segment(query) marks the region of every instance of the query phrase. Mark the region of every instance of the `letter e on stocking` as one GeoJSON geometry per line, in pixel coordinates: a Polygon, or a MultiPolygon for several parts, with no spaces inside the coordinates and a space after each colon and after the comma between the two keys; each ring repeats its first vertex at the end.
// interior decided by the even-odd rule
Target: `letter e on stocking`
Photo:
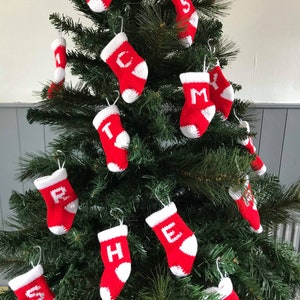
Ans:
{"type": "Polygon", "coordinates": [[[182,235],[182,232],[178,232],[176,235],[176,233],[172,228],[177,225],[173,222],[168,225],[162,228],[161,230],[165,237],[169,243],[173,243],[177,241],[182,235]]]}

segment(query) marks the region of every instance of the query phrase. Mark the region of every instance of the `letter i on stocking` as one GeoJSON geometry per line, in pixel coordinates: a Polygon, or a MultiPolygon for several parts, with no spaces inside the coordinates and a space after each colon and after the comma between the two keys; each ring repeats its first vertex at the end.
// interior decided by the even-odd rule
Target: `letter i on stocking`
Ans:
{"type": "Polygon", "coordinates": [[[100,282],[100,295],[102,300],[114,300],[118,297],[131,273],[131,261],[130,252],[127,239],[128,229],[126,225],[120,225],[115,227],[102,231],[98,233],[98,239],[100,243],[100,253],[104,266],[104,270],[100,282]]]}
{"type": "Polygon", "coordinates": [[[194,262],[198,247],[197,240],[193,232],[186,225],[177,212],[177,208],[172,201],[170,204],[146,218],[146,222],[154,231],[156,235],[161,242],[166,252],[168,265],[172,273],[176,276],[181,277],[189,275],[192,269],[193,263],[194,262]]]}

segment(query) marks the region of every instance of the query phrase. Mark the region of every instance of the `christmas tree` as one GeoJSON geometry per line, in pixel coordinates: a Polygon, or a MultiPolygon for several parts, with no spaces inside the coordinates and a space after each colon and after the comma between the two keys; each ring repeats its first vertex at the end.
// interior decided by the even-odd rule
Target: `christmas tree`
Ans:
{"type": "Polygon", "coordinates": [[[234,44],[225,37],[219,17],[225,15],[231,3],[226,0],[105,0],[70,0],[76,9],[90,20],[92,25],[85,25],[63,14],[55,13],[49,19],[61,34],[52,44],[56,65],[54,77],[41,93],[42,101],[28,112],[28,121],[48,125],[57,130],[57,137],[50,143],[48,152],[28,154],[20,163],[19,180],[30,180],[35,186],[24,193],[13,192],[9,201],[14,215],[10,221],[11,231],[0,231],[0,267],[9,281],[10,290],[0,296],[1,299],[104,299],[170,299],[293,299],[300,284],[300,268],[299,257],[292,247],[275,239],[272,233],[277,225],[291,220],[300,206],[300,185],[295,184],[288,188],[282,187],[277,177],[267,172],[262,158],[256,153],[250,124],[253,119],[249,102],[233,98],[241,87],[224,76],[223,68],[234,59],[238,52],[234,44]],[[74,87],[65,77],[66,66],[80,79],[74,87]],[[74,41],[75,49],[68,49],[64,37],[68,35],[74,41]]]}

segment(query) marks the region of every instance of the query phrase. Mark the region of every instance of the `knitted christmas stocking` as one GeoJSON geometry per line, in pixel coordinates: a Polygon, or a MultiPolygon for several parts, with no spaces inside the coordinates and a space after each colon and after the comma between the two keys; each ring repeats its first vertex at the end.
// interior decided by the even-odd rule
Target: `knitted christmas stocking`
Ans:
{"type": "Polygon", "coordinates": [[[198,246],[197,244],[197,240],[194,234],[187,226],[177,212],[177,208],[172,201],[170,204],[146,218],[147,223],[154,231],[156,235],[161,242],[166,252],[168,265],[173,274],[180,277],[190,274],[197,251],[198,246]]]}
{"type": "Polygon", "coordinates": [[[229,188],[229,194],[235,202],[237,206],[240,213],[244,219],[248,221],[251,230],[256,233],[260,233],[263,231],[262,227],[260,223],[260,218],[259,213],[256,206],[256,200],[252,192],[249,179],[246,176],[246,180],[244,186],[244,190],[233,190],[233,188],[229,188]]]}
{"type": "MultiPolygon", "coordinates": [[[[255,158],[254,159],[251,163],[251,167],[259,176],[263,175],[266,171],[267,169],[264,163],[260,157],[256,154],[256,149],[253,143],[253,139],[251,137],[247,137],[247,138],[243,140],[239,140],[238,142],[245,147],[246,150],[251,154],[255,154],[255,158]]],[[[248,122],[246,121],[240,121],[239,127],[241,128],[245,128],[247,131],[247,133],[250,133],[250,126],[248,122]]]]}
{"type": "Polygon", "coordinates": [[[66,55],[66,42],[64,38],[60,37],[59,37],[52,42],[51,47],[54,54],[56,66],[56,68],[54,72],[54,77],[52,82],[48,90],[48,98],[52,98],[55,92],[58,92],[61,87],[62,87],[65,80],[66,55]]]}
{"type": "Polygon", "coordinates": [[[113,0],[86,0],[86,2],[92,11],[99,13],[104,11],[108,9],[112,1],[113,0]]]}
{"type": "Polygon", "coordinates": [[[220,66],[215,66],[210,72],[209,70],[210,82],[210,86],[209,90],[211,98],[216,107],[216,110],[222,113],[224,119],[227,119],[230,113],[231,109],[234,99],[234,92],[232,87],[230,83],[225,77],[221,70],[220,66]]]}
{"type": "Polygon", "coordinates": [[[231,281],[230,278],[226,277],[224,278],[222,278],[218,286],[219,287],[212,287],[205,290],[206,293],[215,293],[219,295],[221,297],[218,299],[227,300],[239,300],[239,298],[235,291],[233,290],[233,286],[231,281]]]}
{"type": "Polygon", "coordinates": [[[37,300],[54,300],[55,296],[50,289],[43,275],[43,267],[40,265],[38,265],[26,273],[18,276],[8,282],[8,284],[15,294],[19,300],[24,300],[28,299],[37,300]]]}
{"type": "Polygon", "coordinates": [[[144,59],[140,57],[134,49],[129,43],[126,34],[123,32],[117,34],[102,51],[100,56],[103,61],[106,62],[117,77],[119,82],[121,95],[125,102],[130,103],[135,102],[142,93],[144,89],[148,75],[148,67],[144,59]]]}
{"type": "Polygon", "coordinates": [[[35,180],[34,184],[41,194],[46,203],[47,209],[47,224],[50,231],[55,234],[58,235],[64,234],[70,230],[72,226],[74,218],[78,208],[78,198],[73,189],[70,183],[67,178],[67,172],[65,168],[60,168],[49,176],[41,177],[35,180]]]}
{"type": "Polygon", "coordinates": [[[197,29],[198,24],[198,20],[199,18],[196,10],[191,0],[172,0],[172,1],[175,6],[176,11],[177,15],[176,20],[179,31],[178,36],[181,43],[184,47],[188,47],[192,45],[197,29]]]}
{"type": "Polygon", "coordinates": [[[183,89],[185,101],[180,117],[180,129],[183,134],[187,137],[192,138],[197,138],[203,135],[207,129],[215,113],[215,106],[210,99],[209,88],[209,74],[204,72],[190,72],[180,74],[180,80],[183,85],[183,89]]]}
{"type": "Polygon", "coordinates": [[[106,161],[108,169],[113,172],[118,172],[123,171],[127,168],[128,164],[128,159],[127,159],[130,140],[128,133],[124,130],[121,123],[120,114],[118,109],[116,105],[111,105],[106,108],[102,110],[97,114],[93,120],[93,125],[97,130],[99,134],[103,149],[106,155],[106,161]]]}
{"type": "Polygon", "coordinates": [[[104,266],[104,271],[101,277],[100,284],[100,295],[102,300],[112,300],[116,299],[122,290],[131,272],[131,261],[130,252],[127,239],[128,229],[126,225],[121,225],[103,231],[98,233],[98,239],[100,243],[100,252],[101,256],[104,266]]]}

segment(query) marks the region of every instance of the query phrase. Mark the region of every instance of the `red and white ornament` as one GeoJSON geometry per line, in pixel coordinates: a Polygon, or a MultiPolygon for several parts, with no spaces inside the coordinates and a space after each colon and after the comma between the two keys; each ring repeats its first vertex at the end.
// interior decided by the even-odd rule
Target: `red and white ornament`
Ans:
{"type": "Polygon", "coordinates": [[[55,300],[55,296],[49,287],[43,275],[44,273],[42,265],[39,264],[31,269],[31,270],[25,273],[14,278],[8,282],[9,287],[12,289],[19,300],[33,299],[38,300],[55,300]]]}
{"type": "Polygon", "coordinates": [[[221,112],[225,120],[226,119],[227,119],[230,113],[232,105],[233,105],[234,97],[234,91],[231,84],[230,83],[225,77],[219,65],[218,65],[213,68],[213,69],[209,71],[210,80],[209,84],[210,84],[209,92],[210,90],[210,96],[212,101],[215,105],[216,107],[216,111],[221,112]]]}
{"type": "Polygon", "coordinates": [[[109,7],[112,1],[113,0],[86,0],[86,2],[92,11],[99,13],[107,10],[109,7]]]}
{"type": "Polygon", "coordinates": [[[100,243],[100,253],[104,266],[104,271],[101,277],[100,284],[100,295],[102,300],[114,300],[118,297],[131,273],[131,260],[127,237],[128,233],[128,229],[126,225],[121,225],[102,231],[98,233],[98,239],[100,243]]]}
{"type": "MultiPolygon", "coordinates": [[[[246,139],[237,141],[243,146],[244,146],[247,151],[251,154],[255,154],[255,157],[251,163],[251,168],[255,171],[257,175],[261,176],[265,173],[267,169],[264,163],[260,157],[256,153],[256,147],[254,146],[252,137],[247,137],[246,139]]],[[[250,133],[250,126],[248,122],[246,121],[241,121],[240,119],[240,122],[239,127],[247,130],[247,133],[250,133]]]]}
{"type": "Polygon", "coordinates": [[[210,99],[209,86],[209,74],[206,72],[189,72],[180,74],[180,79],[183,86],[185,101],[180,117],[180,129],[183,134],[187,137],[192,138],[197,138],[202,136],[206,131],[211,121],[215,114],[216,108],[214,104],[210,99]]]}
{"type": "Polygon", "coordinates": [[[48,98],[52,98],[54,93],[58,91],[62,87],[65,80],[65,69],[67,61],[66,56],[66,41],[63,37],[59,37],[52,42],[51,47],[52,50],[54,54],[56,67],[54,73],[54,77],[52,82],[48,90],[48,98]]]}
{"type": "Polygon", "coordinates": [[[234,291],[232,283],[230,278],[228,277],[223,277],[220,282],[218,286],[219,287],[213,287],[203,290],[208,294],[209,294],[213,293],[218,295],[219,296],[219,300],[239,300],[239,298],[235,291],[234,291]]]}
{"type": "Polygon", "coordinates": [[[169,268],[174,275],[179,277],[188,276],[191,272],[192,268],[198,248],[197,240],[193,232],[188,227],[177,212],[177,208],[172,201],[170,204],[146,218],[146,222],[153,230],[165,249],[169,268]]]}
{"type": "Polygon", "coordinates": [[[71,229],[78,207],[78,198],[69,181],[68,178],[67,172],[65,168],[60,168],[48,176],[41,177],[35,180],[34,179],[34,184],[41,194],[46,203],[47,209],[47,223],[49,230],[53,233],[57,235],[65,234],[71,229]]]}
{"type": "Polygon", "coordinates": [[[124,32],[120,32],[110,41],[102,51],[100,56],[103,61],[107,63],[118,79],[120,88],[121,95],[125,102],[131,103],[137,100],[141,95],[144,89],[148,75],[148,67],[146,63],[143,58],[139,56],[133,47],[129,44],[127,36],[124,32]]]}
{"type": "Polygon", "coordinates": [[[93,119],[93,124],[97,131],[98,131],[101,143],[106,156],[106,161],[108,169],[112,172],[119,172],[123,171],[127,168],[128,164],[128,149],[130,141],[130,138],[128,134],[124,129],[122,125],[120,117],[120,113],[116,105],[111,105],[100,111],[93,119]]]}
{"type": "Polygon", "coordinates": [[[178,36],[181,43],[184,47],[188,47],[191,46],[194,40],[195,35],[197,31],[198,22],[199,18],[196,10],[191,0],[172,0],[173,3],[175,7],[177,15],[176,20],[177,26],[179,31],[178,36]]]}
{"type": "Polygon", "coordinates": [[[248,176],[245,178],[244,189],[242,190],[234,190],[234,189],[230,187],[229,190],[229,194],[236,204],[240,213],[245,220],[247,220],[250,226],[251,231],[255,232],[256,233],[261,233],[263,230],[262,226],[261,226],[259,213],[257,209],[256,202],[256,200],[253,194],[248,176]]]}

